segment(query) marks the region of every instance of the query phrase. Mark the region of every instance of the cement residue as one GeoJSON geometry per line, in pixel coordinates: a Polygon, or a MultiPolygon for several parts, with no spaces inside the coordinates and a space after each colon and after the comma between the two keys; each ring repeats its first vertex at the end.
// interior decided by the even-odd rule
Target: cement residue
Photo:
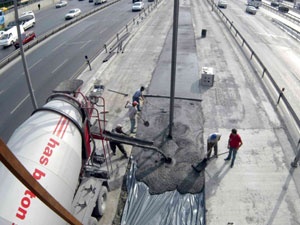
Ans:
{"type": "Polygon", "coordinates": [[[201,115],[202,107],[200,102],[188,100],[175,100],[174,113],[174,125],[172,131],[172,138],[169,138],[169,111],[165,106],[169,105],[169,99],[148,98],[143,108],[141,115],[150,122],[150,127],[143,126],[143,121],[139,121],[137,138],[153,141],[155,146],[164,154],[172,159],[172,163],[165,163],[163,155],[156,151],[149,149],[134,147],[132,153],[133,157],[137,164],[136,180],[146,183],[151,194],[159,194],[168,191],[178,190],[181,194],[188,193],[198,193],[203,189],[204,181],[204,173],[197,173],[192,169],[191,165],[202,160],[204,156],[203,143],[203,119],[201,115]]]}

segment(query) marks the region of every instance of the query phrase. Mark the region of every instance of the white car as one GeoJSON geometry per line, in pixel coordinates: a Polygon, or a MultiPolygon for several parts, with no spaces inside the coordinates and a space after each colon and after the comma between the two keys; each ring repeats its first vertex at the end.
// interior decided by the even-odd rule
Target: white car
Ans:
{"type": "Polygon", "coordinates": [[[144,9],[144,3],[140,1],[139,2],[135,2],[132,6],[132,11],[140,11],[144,9]]]}
{"type": "Polygon", "coordinates": [[[26,30],[30,28],[35,26],[35,22],[36,22],[34,13],[31,11],[26,12],[22,13],[20,17],[19,18],[20,24],[23,25],[24,30],[26,30]]]}
{"type": "Polygon", "coordinates": [[[219,8],[227,8],[227,1],[225,0],[219,0],[217,5],[218,5],[219,8]]]}
{"type": "Polygon", "coordinates": [[[246,10],[247,13],[255,15],[257,11],[257,8],[253,6],[248,6],[247,5],[246,10]]]}
{"type": "Polygon", "coordinates": [[[59,2],[54,6],[57,8],[61,8],[62,7],[67,6],[68,2],[67,4],[67,1],[63,1],[63,0],[59,2]]]}
{"type": "Polygon", "coordinates": [[[71,19],[80,15],[81,14],[81,10],[78,8],[73,8],[75,9],[70,9],[69,11],[65,16],[65,18],[66,20],[71,19]]]}

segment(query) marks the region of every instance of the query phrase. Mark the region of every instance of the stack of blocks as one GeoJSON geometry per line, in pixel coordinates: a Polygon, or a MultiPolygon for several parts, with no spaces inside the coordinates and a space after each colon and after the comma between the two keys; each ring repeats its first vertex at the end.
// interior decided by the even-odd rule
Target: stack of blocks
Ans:
{"type": "Polygon", "coordinates": [[[211,67],[202,67],[201,74],[201,84],[207,86],[213,86],[214,80],[214,75],[213,68],[211,67]]]}

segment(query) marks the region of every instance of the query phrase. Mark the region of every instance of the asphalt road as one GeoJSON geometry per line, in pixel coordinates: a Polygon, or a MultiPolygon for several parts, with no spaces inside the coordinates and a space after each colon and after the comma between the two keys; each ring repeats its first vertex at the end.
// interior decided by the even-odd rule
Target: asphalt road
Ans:
{"type": "MultiPolygon", "coordinates": [[[[121,1],[87,18],[55,35],[48,40],[35,47],[26,53],[27,64],[31,78],[38,106],[44,104],[47,97],[51,94],[51,90],[55,88],[61,81],[71,78],[82,65],[86,64],[85,55],[91,57],[103,49],[104,44],[113,36],[123,28],[137,14],[130,11],[132,3],[128,1],[121,1]],[[118,15],[116,18],[110,15],[118,15]]],[[[0,131],[0,135],[5,142],[19,124],[25,120],[32,112],[33,108],[29,94],[22,64],[20,59],[2,69],[0,80],[0,88],[1,92],[0,99],[1,104],[6,106],[1,112],[0,131]]]]}
{"type": "MultiPolygon", "coordinates": [[[[36,23],[34,27],[29,28],[28,30],[31,30],[35,32],[37,36],[44,34],[53,29],[63,24],[67,23],[67,22],[64,18],[65,15],[70,9],[75,8],[80,8],[83,14],[97,7],[104,6],[102,5],[96,5],[96,6],[92,3],[87,2],[89,1],[68,1],[68,5],[65,7],[59,8],[55,8],[55,6],[46,8],[42,8],[41,10],[32,10],[35,14],[36,19],[36,23]]],[[[2,59],[7,56],[15,50],[14,46],[9,46],[11,47],[1,48],[0,51],[0,59],[2,59]]]]}
{"type": "Polygon", "coordinates": [[[271,19],[277,19],[282,21],[288,25],[300,31],[300,26],[292,23],[284,17],[282,17],[267,10],[261,7],[255,16],[245,13],[244,9],[246,7],[245,2],[234,0],[230,4],[226,10],[222,10],[229,20],[234,22],[234,24],[255,52],[272,75],[276,83],[282,88],[286,88],[285,95],[286,97],[291,104],[297,115],[300,115],[300,104],[293,100],[298,98],[300,90],[300,54],[299,41],[294,38],[286,32],[271,19]]]}

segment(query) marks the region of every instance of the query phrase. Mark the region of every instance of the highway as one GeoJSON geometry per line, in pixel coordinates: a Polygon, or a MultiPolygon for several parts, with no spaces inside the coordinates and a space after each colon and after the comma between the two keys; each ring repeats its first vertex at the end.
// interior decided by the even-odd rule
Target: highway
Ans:
{"type": "MultiPolygon", "coordinates": [[[[97,7],[100,7],[104,5],[96,5],[96,6],[92,3],[87,2],[89,1],[69,1],[67,6],[65,7],[59,8],[55,8],[55,6],[48,8],[40,10],[41,11],[33,10],[34,14],[35,12],[36,21],[36,25],[33,27],[28,29],[28,30],[32,30],[36,33],[37,37],[59,26],[68,22],[64,18],[65,15],[70,9],[75,8],[80,8],[83,14],[97,7]]],[[[14,51],[16,49],[12,46],[10,46],[10,47],[2,49],[0,49],[0,59],[2,59],[14,51]]]]}
{"type": "Polygon", "coordinates": [[[234,24],[250,45],[253,50],[260,58],[272,75],[275,81],[281,88],[285,88],[285,95],[298,115],[300,115],[300,102],[296,103],[294,100],[298,98],[298,93],[300,93],[300,54],[299,41],[294,38],[282,29],[278,24],[273,21],[273,19],[281,20],[285,23],[294,27],[300,31],[300,27],[299,24],[294,24],[285,18],[281,17],[279,13],[274,13],[260,6],[260,8],[255,16],[245,13],[243,9],[246,7],[244,2],[234,0],[228,8],[223,11],[230,21],[234,21],[234,24]]]}
{"type": "MultiPolygon", "coordinates": [[[[131,1],[121,1],[85,19],[50,38],[48,41],[42,43],[26,53],[26,57],[35,95],[39,106],[43,104],[53,88],[61,81],[72,77],[76,72],[85,62],[84,55],[90,56],[94,55],[102,49],[105,42],[114,35],[132,19],[137,14],[131,12],[131,1]],[[110,15],[119,15],[113,17],[110,15]]],[[[282,87],[286,87],[286,95],[288,99],[292,100],[297,97],[300,87],[299,82],[300,78],[299,65],[300,61],[299,42],[280,29],[277,25],[272,22],[272,18],[280,16],[271,13],[261,7],[255,16],[245,13],[245,2],[235,0],[230,3],[227,9],[223,10],[224,14],[229,18],[244,36],[261,58],[275,77],[278,84],[282,87]]],[[[1,105],[5,105],[2,110],[0,124],[0,136],[6,141],[16,127],[30,115],[33,110],[24,74],[23,67],[20,60],[2,69],[0,80],[0,99],[1,105]]],[[[37,21],[35,28],[33,28],[38,34],[42,34],[51,29],[65,22],[64,15],[70,7],[79,7],[85,12],[96,6],[86,1],[70,1],[68,6],[60,9],[50,8],[36,13],[37,21]]],[[[292,107],[300,114],[300,104],[296,104],[292,107]]],[[[14,47],[9,47],[10,52],[14,47]]]]}
{"type": "MultiPolygon", "coordinates": [[[[101,50],[106,42],[127,24],[133,17],[138,14],[131,12],[131,2],[127,1],[120,1],[77,23],[58,33],[41,44],[26,52],[26,59],[34,90],[38,106],[43,105],[53,89],[62,81],[71,78],[81,66],[86,64],[85,55],[92,57],[101,50]],[[119,15],[114,18],[110,15],[119,15]]],[[[0,99],[1,105],[5,105],[5,107],[1,107],[0,136],[6,141],[18,125],[26,119],[32,113],[33,109],[27,85],[21,60],[20,57],[17,61],[10,64],[1,70],[0,83],[0,99]]],[[[54,13],[58,9],[52,8],[44,14],[40,14],[42,18],[37,17],[37,23],[35,28],[42,27],[39,32],[42,33],[64,22],[64,15],[67,9],[61,10],[61,17],[54,13]],[[48,25],[53,22],[45,14],[59,19],[53,19],[54,24],[48,25]]],[[[85,1],[77,3],[83,4],[84,3],[91,7],[94,5],[85,1]]]]}

